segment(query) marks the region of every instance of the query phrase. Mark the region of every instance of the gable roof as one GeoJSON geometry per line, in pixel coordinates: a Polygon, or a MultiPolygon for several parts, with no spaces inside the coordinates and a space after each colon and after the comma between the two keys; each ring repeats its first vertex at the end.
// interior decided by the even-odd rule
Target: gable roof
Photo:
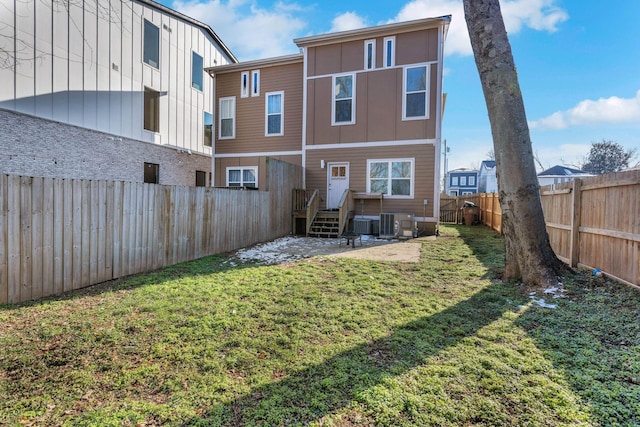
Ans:
{"type": "Polygon", "coordinates": [[[490,169],[494,168],[496,163],[495,160],[483,160],[481,164],[481,170],[484,166],[484,168],[490,169]]]}
{"type": "Polygon", "coordinates": [[[538,174],[538,176],[563,176],[584,175],[590,175],[590,174],[581,170],[559,165],[556,165],[538,174]]]}
{"type": "Polygon", "coordinates": [[[207,33],[210,35],[232,62],[237,63],[238,60],[235,56],[209,25],[203,23],[197,20],[172,9],[152,0],[133,0],[166,13],[172,15],[178,19],[188,22],[203,29],[207,33]]]}
{"type": "Polygon", "coordinates": [[[401,33],[427,28],[436,28],[443,24],[445,31],[445,38],[451,19],[451,14],[445,16],[413,20],[356,29],[299,38],[293,40],[296,45],[300,47],[319,46],[333,43],[337,41],[343,42],[393,33],[401,33]]]}

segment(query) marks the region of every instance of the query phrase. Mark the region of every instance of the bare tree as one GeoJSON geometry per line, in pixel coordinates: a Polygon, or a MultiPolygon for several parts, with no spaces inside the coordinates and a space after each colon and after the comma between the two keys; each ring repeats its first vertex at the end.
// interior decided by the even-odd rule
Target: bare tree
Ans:
{"type": "Polygon", "coordinates": [[[503,214],[503,230],[505,237],[505,280],[521,280],[531,286],[544,286],[557,283],[557,276],[567,271],[567,267],[558,259],[551,248],[544,220],[529,131],[524,106],[510,44],[506,32],[498,0],[463,0],[466,20],[476,63],[479,73],[490,120],[496,160],[496,169],[499,188],[499,198],[503,214]]]}
{"type": "Polygon", "coordinates": [[[488,160],[495,160],[495,153],[493,148],[489,150],[485,155],[486,156],[488,160]]]}

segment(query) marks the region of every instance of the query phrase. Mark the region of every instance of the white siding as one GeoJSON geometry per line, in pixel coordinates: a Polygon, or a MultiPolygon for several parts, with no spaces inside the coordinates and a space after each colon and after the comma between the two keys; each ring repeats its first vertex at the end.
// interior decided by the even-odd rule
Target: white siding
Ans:
{"type": "Polygon", "coordinates": [[[148,140],[210,154],[212,149],[203,146],[203,112],[213,113],[213,86],[209,75],[203,75],[203,91],[191,88],[192,51],[202,56],[205,67],[227,63],[228,59],[209,33],[203,29],[162,10],[131,0],[69,2],[68,10],[59,6],[57,2],[0,0],[0,31],[0,48],[9,62],[9,66],[0,66],[0,107],[139,140],[148,140]],[[158,26],[160,33],[160,62],[158,70],[143,63],[143,22],[144,18],[158,26]],[[160,130],[158,135],[143,131],[144,87],[152,88],[160,92],[160,130]],[[17,56],[13,51],[14,34],[17,41],[17,56]]]}

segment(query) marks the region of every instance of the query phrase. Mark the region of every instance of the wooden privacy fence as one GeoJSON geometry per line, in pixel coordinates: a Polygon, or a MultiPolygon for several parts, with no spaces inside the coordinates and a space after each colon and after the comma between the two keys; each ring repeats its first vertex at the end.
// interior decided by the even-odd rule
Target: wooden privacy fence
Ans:
{"type": "Polygon", "coordinates": [[[301,186],[302,172],[300,167],[268,158],[267,167],[268,191],[238,191],[200,187],[166,186],[127,182],[41,178],[0,175],[0,303],[16,303],[85,287],[120,277],[239,248],[285,235],[291,231],[290,212],[292,189],[301,186]]]}
{"type": "MultiPolygon", "coordinates": [[[[581,266],[599,269],[616,280],[635,286],[640,286],[640,170],[635,170],[586,178],[541,188],[541,200],[551,246],[559,258],[571,266],[581,266]]],[[[454,197],[442,196],[441,206],[445,206],[442,200],[446,200],[448,208],[446,214],[452,209],[453,203],[450,199],[455,199],[455,209],[462,207],[465,201],[471,201],[480,207],[481,222],[500,232],[502,219],[497,194],[479,194],[454,197]]],[[[447,222],[460,222],[457,216],[455,221],[447,222]]]]}
{"type": "Polygon", "coordinates": [[[481,194],[470,194],[459,196],[451,196],[441,195],[440,202],[440,221],[451,223],[463,223],[462,210],[465,202],[472,202],[480,208],[480,216],[479,221],[483,224],[501,233],[502,231],[502,213],[497,193],[483,193],[481,194]]]}

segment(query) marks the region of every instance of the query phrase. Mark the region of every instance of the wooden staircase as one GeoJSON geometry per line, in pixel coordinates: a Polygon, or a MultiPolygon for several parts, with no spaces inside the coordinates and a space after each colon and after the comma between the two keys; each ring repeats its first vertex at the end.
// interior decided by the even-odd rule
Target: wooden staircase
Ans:
{"type": "Polygon", "coordinates": [[[339,230],[339,211],[318,211],[312,223],[308,233],[309,237],[334,238],[338,238],[340,233],[339,230]]]}

